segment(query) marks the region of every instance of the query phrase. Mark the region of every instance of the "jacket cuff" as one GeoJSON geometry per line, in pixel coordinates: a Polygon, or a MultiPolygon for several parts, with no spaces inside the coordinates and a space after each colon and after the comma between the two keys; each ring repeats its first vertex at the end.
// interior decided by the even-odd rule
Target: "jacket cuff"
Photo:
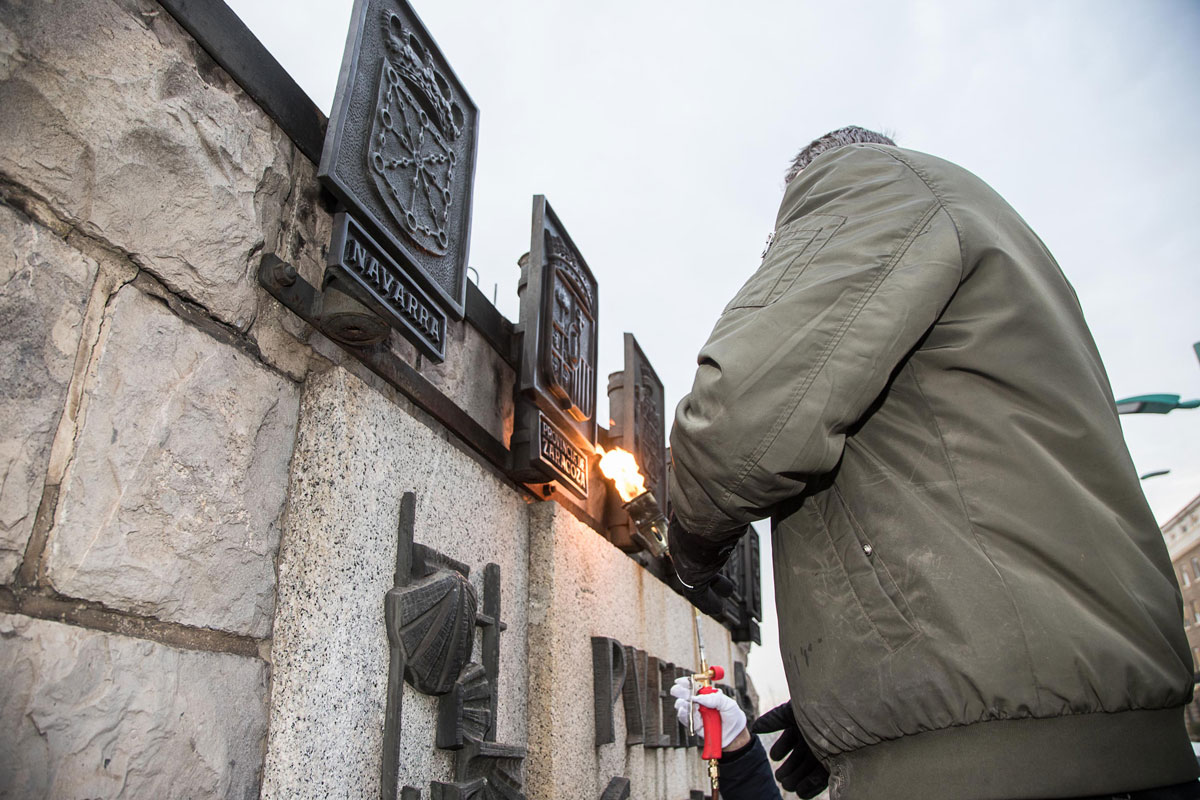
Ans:
{"type": "Polygon", "coordinates": [[[673,516],[668,527],[668,544],[677,576],[686,587],[695,588],[709,583],[725,564],[738,540],[746,533],[747,525],[714,537],[704,537],[689,533],[673,516]]]}
{"type": "Polygon", "coordinates": [[[766,752],[758,736],[751,736],[752,743],[741,750],[732,752],[720,760],[721,781],[721,797],[730,800],[780,800],[781,796],[766,752]]]}

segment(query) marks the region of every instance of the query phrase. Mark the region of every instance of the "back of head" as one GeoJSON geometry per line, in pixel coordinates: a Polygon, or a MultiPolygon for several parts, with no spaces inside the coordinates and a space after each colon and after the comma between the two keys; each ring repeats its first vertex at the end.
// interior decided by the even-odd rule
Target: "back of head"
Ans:
{"type": "Polygon", "coordinates": [[[847,126],[828,133],[814,140],[800,151],[793,160],[785,175],[785,183],[789,183],[817,157],[823,153],[841,146],[858,143],[880,143],[894,146],[895,142],[888,136],[856,126],[847,126]]]}

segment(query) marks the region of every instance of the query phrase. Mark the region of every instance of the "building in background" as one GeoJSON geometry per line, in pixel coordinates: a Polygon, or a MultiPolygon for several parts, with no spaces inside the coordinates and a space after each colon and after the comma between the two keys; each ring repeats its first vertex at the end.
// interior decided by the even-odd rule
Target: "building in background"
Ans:
{"type": "MultiPolygon", "coordinates": [[[[1183,600],[1184,622],[1195,671],[1200,674],[1200,495],[1197,495],[1179,512],[1162,526],[1162,533],[1167,545],[1181,590],[1183,600]]],[[[1200,702],[1194,700],[1187,708],[1186,718],[1190,736],[1194,740],[1200,740],[1200,702]]]]}

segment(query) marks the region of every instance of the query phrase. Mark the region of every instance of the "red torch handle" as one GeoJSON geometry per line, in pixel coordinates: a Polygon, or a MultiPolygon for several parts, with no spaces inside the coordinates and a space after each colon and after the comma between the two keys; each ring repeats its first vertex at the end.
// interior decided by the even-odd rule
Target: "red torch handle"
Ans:
{"type": "MultiPolygon", "coordinates": [[[[701,756],[705,760],[722,758],[722,732],[721,715],[719,710],[700,705],[699,710],[703,724],[704,732],[704,744],[701,756]]],[[[698,690],[697,694],[710,694],[720,691],[713,686],[703,686],[698,690]]]]}

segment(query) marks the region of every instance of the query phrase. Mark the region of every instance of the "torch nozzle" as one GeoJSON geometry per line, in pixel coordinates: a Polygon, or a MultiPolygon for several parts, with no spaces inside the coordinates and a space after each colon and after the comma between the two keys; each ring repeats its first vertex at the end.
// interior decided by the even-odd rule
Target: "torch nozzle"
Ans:
{"type": "Polygon", "coordinates": [[[708,681],[719,681],[724,679],[725,673],[722,667],[714,665],[707,670],[702,672],[690,675],[690,679],[698,683],[708,681]]]}
{"type": "Polygon", "coordinates": [[[634,538],[655,557],[669,556],[667,537],[668,522],[663,514],[655,497],[650,491],[645,491],[623,505],[634,525],[634,538]]]}

